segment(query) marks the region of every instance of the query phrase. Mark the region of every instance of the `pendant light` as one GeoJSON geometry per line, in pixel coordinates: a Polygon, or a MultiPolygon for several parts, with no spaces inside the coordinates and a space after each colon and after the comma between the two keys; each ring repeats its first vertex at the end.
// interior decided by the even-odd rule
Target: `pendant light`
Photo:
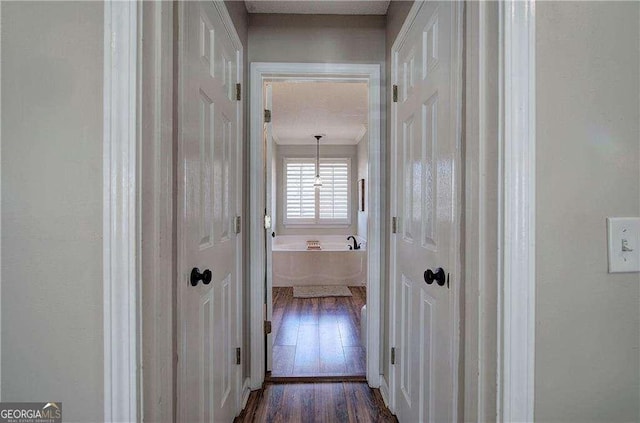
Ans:
{"type": "Polygon", "coordinates": [[[316,140],[317,144],[316,157],[316,175],[314,183],[314,188],[318,189],[323,186],[322,185],[322,181],[319,174],[319,142],[321,137],[322,139],[322,135],[315,135],[316,140]]]}

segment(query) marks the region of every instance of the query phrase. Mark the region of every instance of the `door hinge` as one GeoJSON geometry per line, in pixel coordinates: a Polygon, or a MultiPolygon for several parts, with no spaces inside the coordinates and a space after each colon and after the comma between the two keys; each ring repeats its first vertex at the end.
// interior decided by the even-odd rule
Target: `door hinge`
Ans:
{"type": "Polygon", "coordinates": [[[241,349],[242,348],[238,347],[236,349],[236,365],[240,365],[241,363],[241,349]]]}
{"type": "Polygon", "coordinates": [[[265,334],[271,334],[272,330],[272,322],[267,320],[265,320],[264,323],[264,330],[265,334]]]}
{"type": "Polygon", "coordinates": [[[271,121],[271,110],[265,109],[264,112],[264,122],[266,123],[270,123],[271,121]]]}
{"type": "Polygon", "coordinates": [[[236,86],[236,100],[239,101],[240,101],[242,97],[241,96],[241,83],[237,83],[236,86]]]}
{"type": "Polygon", "coordinates": [[[394,365],[395,365],[396,357],[396,351],[395,347],[392,347],[391,350],[391,364],[394,365]]]}
{"type": "Polygon", "coordinates": [[[398,85],[393,85],[393,102],[398,102],[398,85]]]}
{"type": "Polygon", "coordinates": [[[397,217],[392,217],[392,232],[393,234],[397,233],[398,229],[398,221],[397,217]]]}
{"type": "Polygon", "coordinates": [[[238,234],[241,232],[241,216],[236,216],[234,219],[234,231],[237,235],[238,234]]]}
{"type": "Polygon", "coordinates": [[[264,218],[264,228],[266,229],[270,229],[272,224],[271,220],[271,216],[267,215],[265,215],[264,218]]]}

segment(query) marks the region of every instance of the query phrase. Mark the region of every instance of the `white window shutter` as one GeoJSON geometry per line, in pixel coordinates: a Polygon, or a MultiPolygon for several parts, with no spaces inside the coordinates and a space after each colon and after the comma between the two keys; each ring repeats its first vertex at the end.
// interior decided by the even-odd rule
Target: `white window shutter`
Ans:
{"type": "Polygon", "coordinates": [[[285,159],[285,224],[307,224],[344,225],[350,223],[350,159],[321,159],[319,172],[322,180],[322,187],[317,191],[313,184],[315,179],[316,171],[315,161],[311,159],[285,159]]]}
{"type": "Polygon", "coordinates": [[[345,222],[349,219],[349,174],[348,163],[344,161],[336,162],[325,161],[320,163],[320,177],[322,178],[323,184],[319,197],[319,216],[320,220],[331,220],[345,222]]]}
{"type": "Polygon", "coordinates": [[[286,162],[286,216],[288,220],[303,219],[315,219],[315,190],[313,186],[315,175],[315,165],[310,162],[286,162]]]}

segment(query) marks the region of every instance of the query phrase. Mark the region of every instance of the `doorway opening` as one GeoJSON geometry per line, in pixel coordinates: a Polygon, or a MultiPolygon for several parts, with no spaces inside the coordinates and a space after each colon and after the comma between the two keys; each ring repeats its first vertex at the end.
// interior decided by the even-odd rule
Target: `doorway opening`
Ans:
{"type": "Polygon", "coordinates": [[[271,234],[266,230],[267,305],[272,331],[266,335],[267,355],[266,374],[268,378],[366,376],[366,332],[367,248],[368,210],[365,203],[365,185],[368,180],[368,87],[365,81],[299,80],[264,81],[263,87],[266,116],[264,130],[266,158],[265,169],[267,215],[271,217],[271,234]]]}
{"type": "Polygon", "coordinates": [[[251,267],[251,388],[260,387],[267,375],[272,379],[282,377],[366,377],[370,386],[379,387],[380,369],[380,253],[381,225],[370,224],[380,221],[380,65],[269,63],[253,63],[251,69],[251,152],[250,191],[252,204],[264,204],[264,208],[253,206],[250,217],[251,267]],[[313,187],[317,175],[322,180],[322,188],[313,187]],[[307,295],[312,298],[295,298],[307,295]]]}

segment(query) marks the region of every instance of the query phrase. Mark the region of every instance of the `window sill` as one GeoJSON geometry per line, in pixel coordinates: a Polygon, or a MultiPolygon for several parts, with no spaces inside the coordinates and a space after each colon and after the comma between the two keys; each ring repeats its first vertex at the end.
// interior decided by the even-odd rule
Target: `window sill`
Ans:
{"type": "Polygon", "coordinates": [[[324,224],[302,223],[284,223],[284,227],[288,229],[343,229],[348,228],[352,225],[350,223],[338,224],[324,224]]]}

